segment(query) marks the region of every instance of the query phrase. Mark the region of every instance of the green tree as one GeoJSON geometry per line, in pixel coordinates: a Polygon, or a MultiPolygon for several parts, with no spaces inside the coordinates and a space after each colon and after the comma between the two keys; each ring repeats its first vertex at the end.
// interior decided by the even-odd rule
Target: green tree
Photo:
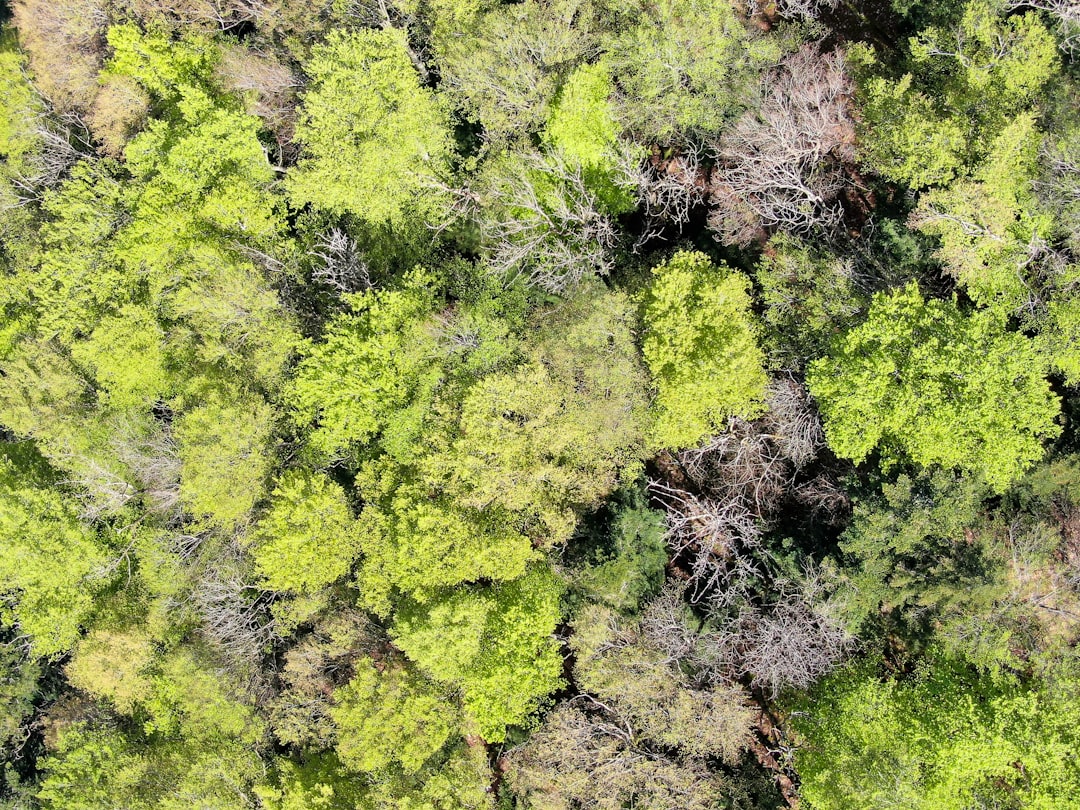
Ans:
{"type": "Polygon", "coordinates": [[[480,17],[474,30],[437,38],[437,59],[445,87],[461,99],[466,112],[480,122],[488,139],[501,144],[515,135],[536,132],[547,118],[550,105],[562,83],[575,67],[596,51],[595,15],[588,3],[581,0],[557,0],[550,2],[527,1],[522,3],[498,5],[480,17]]]}
{"type": "Polygon", "coordinates": [[[316,48],[304,69],[312,78],[311,88],[304,96],[295,136],[305,152],[287,180],[292,198],[298,206],[308,204],[338,214],[351,213],[370,222],[399,224],[409,213],[439,217],[438,197],[434,187],[445,173],[452,150],[446,113],[432,91],[422,87],[408,56],[404,32],[393,29],[333,32],[324,43],[316,48]]]}
{"type": "Polygon", "coordinates": [[[701,0],[665,0],[654,4],[627,9],[629,18],[607,38],[605,60],[620,91],[615,98],[620,123],[643,140],[669,143],[681,135],[717,132],[741,111],[745,99],[753,97],[753,86],[762,71],[778,62],[782,53],[782,39],[756,37],[732,5],[701,0]]]}
{"type": "Polygon", "coordinates": [[[422,395],[440,376],[438,342],[433,327],[436,301],[427,277],[418,272],[400,289],[369,291],[348,298],[351,312],[337,317],[330,323],[324,343],[306,347],[287,398],[297,422],[318,424],[308,437],[311,447],[328,458],[337,458],[354,453],[393,424],[400,426],[402,444],[415,436],[431,397],[422,395]],[[417,407],[407,407],[416,398],[417,407]]]}
{"type": "Polygon", "coordinates": [[[174,431],[181,463],[180,501],[196,518],[204,519],[211,525],[233,530],[247,520],[253,507],[262,496],[266,481],[274,462],[270,445],[274,429],[274,413],[270,405],[257,395],[243,394],[234,397],[212,394],[206,402],[186,412],[177,420],[174,431]]]}
{"type": "Polygon", "coordinates": [[[370,661],[361,661],[348,684],[335,691],[336,704],[330,712],[338,729],[337,752],[343,763],[350,769],[371,773],[380,772],[395,764],[408,773],[418,772],[459,729],[460,720],[451,706],[445,687],[440,687],[409,668],[398,663],[386,662],[379,669],[370,661]]]}
{"type": "Polygon", "coordinates": [[[911,71],[896,79],[886,78],[875,66],[875,58],[865,49],[855,48],[852,59],[863,66],[857,75],[862,113],[861,147],[863,160],[886,179],[916,187],[946,183],[985,157],[993,142],[1015,116],[1030,108],[1044,85],[1055,73],[1058,63],[1055,41],[1035,13],[1000,17],[995,4],[983,0],[968,2],[956,28],[927,28],[909,43],[911,71]]]}
{"type": "Polygon", "coordinates": [[[1070,753],[1075,747],[1079,705],[1073,685],[993,680],[937,655],[923,664],[912,679],[880,678],[872,666],[857,665],[832,675],[813,691],[793,721],[802,743],[795,759],[803,797],[814,810],[829,810],[854,807],[965,810],[974,806],[1011,806],[1048,809],[1067,805],[1080,785],[1080,771],[1070,753]]]}
{"type": "Polygon", "coordinates": [[[626,183],[620,184],[614,174],[618,150],[631,148],[619,143],[620,128],[615,120],[610,98],[614,90],[609,70],[604,62],[580,66],[568,77],[555,98],[543,133],[544,140],[561,153],[571,166],[583,172],[586,185],[594,191],[607,212],[618,215],[636,207],[633,191],[626,183]]]}
{"type": "Polygon", "coordinates": [[[1030,306],[1040,295],[1038,279],[1040,255],[1053,236],[1054,218],[1037,210],[1032,189],[1040,138],[1032,115],[1021,115],[1014,119],[991,144],[988,157],[969,180],[958,180],[944,188],[932,189],[922,196],[911,221],[917,228],[940,238],[938,257],[976,303],[1011,313],[1030,306]]]}
{"type": "Polygon", "coordinates": [[[987,311],[965,316],[952,301],[925,300],[914,283],[907,288],[874,296],[866,322],[845,335],[828,357],[811,363],[806,380],[821,409],[829,444],[838,455],[861,463],[876,448],[888,465],[903,460],[923,466],[937,465],[965,470],[981,477],[999,493],[1043,454],[1042,440],[1058,435],[1060,428],[1054,421],[1060,407],[1042,372],[1043,367],[1030,339],[1018,334],[1004,332],[1000,320],[987,311]]]}
{"type": "Polygon", "coordinates": [[[1003,592],[1001,565],[978,533],[982,530],[979,511],[986,488],[977,480],[941,470],[917,478],[901,475],[895,483],[884,483],[882,497],[856,501],[852,522],[842,537],[840,547],[852,564],[846,572],[851,587],[843,601],[851,623],[879,621],[884,613],[907,634],[925,635],[931,622],[938,621],[946,614],[973,615],[986,613],[989,603],[1003,592]]]}
{"type": "Polygon", "coordinates": [[[522,725],[546,697],[561,685],[562,659],[552,635],[560,617],[558,580],[546,566],[538,566],[513,582],[493,586],[456,589],[425,605],[405,605],[398,613],[390,630],[398,648],[435,680],[461,689],[465,714],[486,741],[497,742],[505,738],[508,726],[522,725]]]}
{"type": "Polygon", "coordinates": [[[446,588],[468,582],[513,580],[524,574],[527,564],[539,557],[530,538],[519,530],[520,519],[503,507],[493,505],[483,509],[465,507],[446,497],[433,497],[431,485],[412,477],[408,468],[399,468],[385,460],[364,466],[357,483],[366,501],[356,529],[364,555],[357,578],[362,603],[378,613],[390,612],[392,596],[404,595],[419,602],[427,602],[446,588]]]}
{"type": "Polygon", "coordinates": [[[247,539],[256,567],[269,587],[303,593],[315,591],[345,576],[359,552],[357,530],[344,490],[324,474],[292,469],[280,478],[272,492],[269,510],[258,522],[247,539]]]}
{"type": "Polygon", "coordinates": [[[757,342],[757,328],[750,310],[749,280],[739,272],[712,263],[703,253],[680,252],[653,270],[653,282],[644,300],[643,315],[646,330],[641,348],[656,388],[652,440],[661,447],[688,448],[709,434],[723,431],[730,416],[750,418],[762,412],[767,379],[763,366],[764,358],[757,342]]]}
{"type": "Polygon", "coordinates": [[[96,601],[111,582],[110,555],[106,534],[80,523],[78,505],[61,491],[55,478],[43,478],[21,472],[9,456],[0,454],[0,577],[7,600],[3,616],[5,624],[15,624],[28,636],[35,656],[50,657],[64,653],[75,643],[81,630],[98,606],[96,601]]]}
{"type": "Polygon", "coordinates": [[[634,312],[625,294],[596,291],[535,315],[540,332],[523,365],[513,372],[487,375],[470,389],[461,404],[460,419],[446,447],[438,447],[422,461],[428,478],[445,482],[446,490],[462,504],[479,510],[498,505],[518,515],[526,532],[539,544],[547,546],[567,540],[582,510],[596,506],[622,478],[635,476],[643,454],[645,419],[645,377],[633,345],[634,312]]]}

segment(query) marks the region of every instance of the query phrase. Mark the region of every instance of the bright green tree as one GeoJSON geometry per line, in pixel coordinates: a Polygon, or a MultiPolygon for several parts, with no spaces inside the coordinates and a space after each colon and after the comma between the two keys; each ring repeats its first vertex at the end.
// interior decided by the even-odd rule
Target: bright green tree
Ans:
{"type": "Polygon", "coordinates": [[[757,328],[750,310],[749,280],[739,272],[712,263],[703,253],[680,252],[653,270],[653,282],[644,301],[643,314],[646,330],[641,348],[656,388],[652,439],[658,446],[676,448],[691,447],[709,434],[724,431],[728,419],[734,416],[749,418],[761,412],[767,379],[763,366],[764,358],[757,342],[757,328]]]}
{"type": "Polygon", "coordinates": [[[934,655],[910,679],[880,678],[872,666],[858,665],[829,676],[800,708],[793,721],[802,743],[795,759],[803,798],[813,810],[909,808],[913,810],[966,810],[971,807],[1006,806],[1046,809],[1068,806],[1080,785],[1080,771],[1071,752],[1075,750],[1080,707],[1074,686],[1065,684],[1020,683],[980,677],[963,665],[934,655]]]}
{"type": "Polygon", "coordinates": [[[313,53],[305,68],[313,81],[305,97],[295,136],[305,152],[288,179],[292,200],[299,206],[307,204],[338,214],[351,213],[372,223],[400,223],[408,213],[438,216],[436,185],[446,170],[451,148],[446,112],[431,90],[422,87],[409,59],[404,32],[391,28],[379,31],[364,29],[349,33],[335,31],[313,53]]]}
{"type": "Polygon", "coordinates": [[[324,342],[306,348],[287,398],[299,423],[318,423],[308,437],[312,448],[331,459],[352,453],[395,423],[403,434],[401,439],[414,438],[431,398],[421,394],[440,378],[438,343],[433,327],[435,298],[422,274],[418,274],[402,288],[366,292],[348,298],[352,312],[337,317],[330,325],[324,342]],[[414,398],[418,398],[417,407],[407,407],[414,398]]]}
{"type": "Polygon", "coordinates": [[[980,305],[999,308],[1007,314],[1019,310],[1038,297],[1038,255],[1053,237],[1054,218],[1037,210],[1032,190],[1040,138],[1032,115],[1021,115],[1008,124],[990,146],[989,155],[970,180],[958,180],[944,188],[932,189],[922,196],[911,220],[920,230],[940,237],[937,255],[971,298],[980,305]]]}
{"type": "Polygon", "coordinates": [[[431,497],[431,486],[412,477],[409,470],[384,461],[366,465],[357,481],[366,501],[356,529],[364,555],[357,578],[362,603],[380,614],[390,611],[392,595],[404,595],[420,602],[426,602],[445,588],[467,582],[513,580],[525,573],[527,564],[538,556],[531,539],[520,531],[518,517],[498,505],[480,509],[465,507],[446,497],[431,497]]]}
{"type": "Polygon", "coordinates": [[[243,394],[234,397],[213,395],[204,403],[186,412],[177,420],[174,431],[181,463],[180,497],[182,504],[196,517],[221,528],[235,528],[247,520],[253,507],[263,494],[265,483],[273,464],[270,443],[273,437],[274,411],[259,395],[243,394]]]}
{"type": "Polygon", "coordinates": [[[429,761],[458,730],[460,721],[445,689],[410,668],[394,662],[383,662],[378,669],[371,661],[360,661],[351,680],[335,692],[336,705],[330,711],[338,730],[337,752],[342,762],[351,769],[375,774],[395,764],[408,773],[415,773],[429,761]]]}
{"type": "Polygon", "coordinates": [[[80,631],[97,607],[96,600],[110,583],[111,574],[109,549],[103,536],[80,521],[78,503],[61,491],[56,480],[22,472],[6,453],[0,456],[0,577],[7,604],[3,611],[5,624],[15,624],[29,637],[33,653],[39,657],[56,656],[68,650],[78,638],[80,631]]]}
{"type": "Polygon", "coordinates": [[[886,78],[874,65],[875,58],[864,48],[853,49],[852,59],[862,67],[857,72],[862,113],[861,146],[863,159],[886,179],[916,187],[947,183],[969,166],[978,163],[1014,116],[1030,108],[1045,83],[1054,75],[1058,64],[1055,41],[1035,13],[1000,17],[995,4],[984,0],[969,2],[955,28],[928,28],[910,41],[910,71],[897,79],[886,78]]]}
{"type": "Polygon", "coordinates": [[[1000,320],[987,311],[964,316],[954,302],[923,298],[915,283],[903,289],[874,296],[866,323],[850,331],[835,347],[830,356],[814,362],[808,370],[808,384],[821,409],[829,444],[838,455],[860,462],[877,448],[886,464],[904,460],[923,466],[937,465],[965,470],[982,477],[993,489],[1000,491],[1043,454],[1042,440],[1056,436],[1061,428],[1054,422],[1060,407],[1044,376],[1043,366],[1030,339],[1019,334],[1004,332],[1000,320]]]}
{"type": "Polygon", "coordinates": [[[504,739],[509,726],[522,725],[548,694],[561,686],[562,658],[552,634],[560,618],[560,584],[549,568],[540,565],[513,582],[493,586],[456,589],[425,605],[406,605],[398,613],[391,630],[396,645],[432,679],[461,689],[465,716],[476,725],[482,738],[493,743],[504,739]]]}
{"type": "Polygon", "coordinates": [[[268,586],[277,590],[313,592],[345,576],[359,552],[357,530],[345,493],[339,485],[323,474],[291,469],[280,478],[271,494],[269,511],[260,519],[247,540],[257,568],[268,586]]]}

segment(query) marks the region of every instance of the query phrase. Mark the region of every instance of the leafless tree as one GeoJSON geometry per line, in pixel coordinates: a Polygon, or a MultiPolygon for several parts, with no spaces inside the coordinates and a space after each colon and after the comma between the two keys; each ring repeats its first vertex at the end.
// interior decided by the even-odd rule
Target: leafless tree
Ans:
{"type": "Polygon", "coordinates": [[[806,45],[763,79],[761,105],[745,114],[730,131],[720,137],[714,146],[716,163],[709,190],[714,207],[708,223],[722,241],[748,245],[764,228],[799,233],[819,228],[832,229],[840,224],[843,211],[836,199],[844,184],[843,164],[854,159],[854,128],[848,102],[853,87],[844,69],[843,53],[820,54],[816,46],[806,45]]]}
{"type": "Polygon", "coordinates": [[[710,629],[699,635],[688,662],[714,680],[749,678],[751,685],[767,692],[774,697],[785,688],[807,688],[838,664],[854,644],[854,639],[831,613],[824,599],[825,588],[817,572],[810,570],[800,584],[780,583],[779,594],[768,606],[745,601],[735,613],[725,599],[712,600],[710,629]]]}
{"type": "Polygon", "coordinates": [[[310,255],[319,260],[313,271],[313,280],[341,294],[353,293],[371,288],[371,284],[368,268],[361,255],[356,241],[339,227],[334,227],[320,237],[310,255]]]}
{"type": "Polygon", "coordinates": [[[769,612],[740,616],[741,635],[744,646],[741,669],[744,675],[749,676],[753,686],[763,689],[774,697],[785,688],[805,689],[836,666],[853,643],[853,639],[835,619],[798,597],[780,600],[769,612]]]}
{"type": "Polygon", "coordinates": [[[697,143],[687,142],[670,157],[664,159],[657,146],[648,155],[642,156],[637,150],[625,148],[616,150],[614,157],[614,175],[618,184],[632,189],[645,222],[642,234],[638,237],[636,247],[640,247],[660,234],[666,226],[673,225],[680,228],[688,222],[694,209],[704,204],[707,194],[707,176],[703,167],[704,149],[697,143]]]}
{"type": "Polygon", "coordinates": [[[639,627],[641,634],[650,645],[663,652],[666,657],[664,663],[680,662],[692,653],[697,642],[697,633],[688,625],[686,605],[683,599],[683,587],[673,582],[666,585],[661,591],[644,609],[639,627]]]}
{"type": "Polygon", "coordinates": [[[480,218],[480,227],[491,270],[498,275],[523,278],[530,284],[555,293],[563,292],[591,273],[606,275],[612,267],[611,251],[616,241],[616,228],[611,218],[601,212],[597,199],[584,180],[582,168],[571,165],[555,154],[534,154],[517,155],[510,163],[512,174],[496,179],[481,196],[483,207],[480,218]],[[541,175],[547,180],[541,189],[538,179],[541,175]]]}
{"type": "Polygon", "coordinates": [[[817,454],[825,445],[825,437],[822,422],[805,386],[790,376],[783,376],[773,380],[769,387],[768,411],[763,418],[763,423],[773,441],[783,456],[792,462],[796,469],[801,469],[816,458],[817,454]]]}
{"type": "Polygon", "coordinates": [[[524,744],[507,754],[510,786],[521,797],[543,797],[546,805],[572,807],[590,810],[627,806],[700,810],[715,806],[725,792],[722,780],[708,769],[703,760],[691,758],[678,761],[664,753],[639,745],[623,723],[608,707],[594,700],[584,698],[560,707],[550,714],[541,728],[524,744]]]}
{"type": "Polygon", "coordinates": [[[78,161],[94,155],[88,129],[81,119],[75,113],[66,113],[54,116],[42,115],[34,131],[38,141],[38,148],[21,163],[21,171],[12,178],[18,204],[23,205],[41,200],[44,193],[58,185],[78,161]]]}
{"type": "Polygon", "coordinates": [[[272,54],[262,54],[240,45],[225,49],[216,71],[226,87],[243,95],[250,95],[255,100],[248,109],[264,121],[268,129],[274,133],[282,162],[295,157],[292,141],[298,103],[298,90],[302,85],[300,78],[285,64],[272,54]]]}
{"type": "Polygon", "coordinates": [[[783,17],[791,19],[797,18],[808,19],[817,19],[822,13],[836,8],[841,0],[770,0],[764,3],[759,0],[750,0],[748,10],[750,14],[757,14],[761,13],[771,6],[783,17]]]}
{"type": "Polygon", "coordinates": [[[112,446],[118,458],[126,465],[140,485],[140,490],[150,511],[160,516],[168,517],[178,515],[181,507],[179,498],[181,465],[176,445],[167,427],[159,426],[148,432],[140,425],[126,423],[118,425],[113,437],[112,446]]]}

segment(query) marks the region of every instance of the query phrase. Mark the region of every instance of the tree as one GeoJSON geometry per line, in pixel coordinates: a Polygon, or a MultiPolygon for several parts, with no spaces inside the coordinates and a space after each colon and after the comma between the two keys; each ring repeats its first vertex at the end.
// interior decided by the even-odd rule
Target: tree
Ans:
{"type": "Polygon", "coordinates": [[[460,96],[465,110],[482,124],[486,138],[495,143],[505,142],[517,133],[526,133],[538,131],[548,115],[550,105],[564,79],[581,63],[597,52],[594,14],[589,5],[581,0],[558,0],[551,2],[528,1],[521,3],[496,7],[480,16],[474,30],[464,30],[460,36],[438,36],[436,60],[440,66],[443,83],[456,95],[460,96]]]}
{"type": "Polygon", "coordinates": [[[449,707],[445,687],[441,688],[410,668],[396,662],[385,662],[378,668],[370,661],[360,661],[348,684],[335,692],[336,703],[330,712],[338,729],[337,752],[344,765],[353,770],[375,774],[396,763],[407,773],[416,773],[437,753],[458,729],[460,719],[449,707]]]}
{"type": "Polygon", "coordinates": [[[515,514],[521,528],[539,546],[552,546],[568,539],[581,511],[596,507],[621,479],[635,476],[643,454],[646,412],[645,377],[633,345],[633,312],[626,294],[596,290],[534,316],[538,339],[516,370],[485,376],[467,391],[460,406],[460,419],[444,446],[435,445],[421,465],[428,480],[437,481],[462,505],[483,511],[498,505],[515,514]]]}
{"type": "Polygon", "coordinates": [[[579,66],[567,79],[554,100],[542,137],[573,167],[582,171],[584,184],[593,190],[602,206],[610,214],[619,215],[635,208],[634,190],[617,171],[621,152],[629,152],[640,157],[640,150],[619,143],[620,132],[610,99],[614,90],[609,70],[604,62],[579,66]]]}
{"type": "Polygon", "coordinates": [[[1046,808],[1060,806],[1080,785],[1080,774],[1068,753],[1076,743],[1077,697],[1074,687],[981,678],[967,667],[938,655],[930,657],[910,679],[881,678],[872,665],[856,665],[827,678],[800,707],[793,722],[802,740],[795,761],[805,799],[821,810],[857,807],[958,810],[975,806],[1016,806],[1046,808]]]}
{"type": "Polygon", "coordinates": [[[749,741],[756,710],[751,707],[743,690],[736,685],[721,682],[703,689],[703,684],[691,682],[681,669],[677,660],[652,643],[639,625],[622,623],[607,609],[589,605],[576,617],[571,646],[575,653],[575,679],[580,688],[599,699],[601,705],[626,723],[632,733],[629,742],[655,746],[664,750],[677,750],[685,757],[717,757],[730,764],[736,764],[749,741]]]}
{"type": "Polygon", "coordinates": [[[351,213],[374,224],[400,225],[408,213],[440,219],[436,182],[445,174],[452,149],[445,110],[429,89],[422,88],[407,55],[404,32],[390,29],[380,31],[334,32],[313,53],[305,68],[313,80],[304,98],[294,137],[303,147],[302,157],[288,179],[289,192],[296,206],[309,204],[336,214],[351,213]]]}
{"type": "Polygon", "coordinates": [[[940,237],[940,247],[936,254],[973,300],[980,305],[998,309],[1007,314],[1034,309],[1042,296],[1047,273],[1056,275],[1052,266],[1057,258],[1051,248],[1054,226],[1053,218],[1037,210],[1031,189],[1039,139],[1033,115],[1020,115],[1007,125],[990,146],[989,155],[970,180],[956,180],[946,188],[933,189],[924,194],[911,218],[911,224],[923,231],[940,237]]]}
{"type": "Polygon", "coordinates": [[[1054,422],[1059,406],[1046,381],[1031,341],[1020,334],[1003,332],[999,319],[984,311],[965,317],[953,302],[923,299],[915,283],[903,289],[874,296],[866,322],[843,337],[829,357],[811,363],[807,382],[821,409],[829,444],[838,455],[861,463],[876,447],[887,464],[908,460],[924,467],[932,465],[962,469],[983,477],[999,493],[1044,452],[1041,441],[1057,435],[1061,428],[1054,422]]]}
{"type": "Polygon", "coordinates": [[[93,370],[99,390],[109,407],[121,410],[129,408],[147,408],[157,400],[167,398],[172,381],[164,366],[163,333],[154,314],[145,308],[130,304],[121,308],[116,314],[100,321],[87,341],[75,344],[72,348],[72,357],[79,364],[93,370]]]}
{"type": "Polygon", "coordinates": [[[853,586],[846,607],[853,624],[889,613],[904,629],[918,633],[931,617],[953,610],[971,614],[979,603],[999,594],[1001,587],[999,566],[976,533],[979,526],[978,511],[986,488],[978,480],[938,470],[914,479],[902,474],[895,483],[883,484],[883,498],[869,498],[856,502],[853,518],[841,541],[841,548],[852,562],[847,574],[853,586]]]}
{"type": "Polygon", "coordinates": [[[235,529],[246,522],[254,505],[262,496],[266,480],[274,463],[269,449],[273,435],[273,412],[269,404],[256,395],[246,394],[232,398],[227,395],[211,396],[206,402],[184,413],[176,422],[175,433],[181,465],[180,500],[196,518],[226,529],[235,529]]]}
{"type": "Polygon", "coordinates": [[[680,252],[653,270],[654,280],[644,301],[643,314],[646,329],[641,349],[657,390],[651,439],[659,446],[677,448],[692,446],[709,434],[721,431],[731,416],[751,417],[760,412],[767,381],[750,309],[749,282],[743,274],[713,264],[704,254],[680,252]]]}
{"type": "Polygon", "coordinates": [[[85,112],[92,103],[97,92],[97,80],[105,55],[104,26],[107,4],[95,0],[59,5],[37,0],[20,0],[12,5],[13,21],[19,32],[20,45],[27,51],[37,86],[59,111],[85,112]]]}
{"type": "Polygon", "coordinates": [[[643,751],[632,743],[626,730],[608,717],[593,718],[576,706],[563,704],[548,715],[543,724],[525,743],[511,752],[509,780],[514,793],[529,810],[554,810],[561,807],[579,807],[585,810],[602,810],[626,806],[655,808],[678,807],[687,810],[708,810],[728,797],[730,790],[725,780],[698,760],[676,762],[663,752],[643,751]]]}
{"type": "Polygon", "coordinates": [[[619,122],[643,141],[675,142],[686,136],[716,132],[741,111],[743,99],[753,94],[748,89],[757,79],[760,71],[778,62],[782,51],[775,40],[755,37],[731,5],[700,0],[667,0],[641,8],[640,15],[631,18],[607,38],[605,60],[620,91],[614,98],[619,122]]]}
{"type": "Polygon", "coordinates": [[[478,196],[478,223],[490,271],[511,281],[522,279],[528,284],[553,293],[567,293],[592,275],[606,276],[614,266],[612,252],[616,242],[615,222],[606,210],[604,198],[618,200],[618,189],[598,184],[594,173],[590,173],[581,162],[564,158],[560,152],[542,153],[515,151],[502,156],[486,166],[478,196]]]}
{"type": "Polygon", "coordinates": [[[708,223],[722,241],[746,245],[763,229],[802,233],[818,228],[833,229],[840,224],[843,212],[835,199],[844,184],[843,167],[853,161],[855,134],[848,101],[852,91],[841,51],[821,55],[814,46],[805,46],[762,80],[762,100],[757,108],[747,112],[715,142],[717,168],[713,171],[710,187],[713,209],[708,223]]]}
{"type": "MultiPolygon", "coordinates": [[[[318,423],[308,438],[313,448],[330,459],[350,454],[386,430],[398,415],[422,418],[429,399],[421,398],[422,408],[407,408],[412,399],[423,392],[439,374],[438,341],[432,329],[436,302],[427,277],[418,272],[399,290],[368,291],[348,298],[351,312],[336,317],[329,326],[324,343],[306,347],[287,397],[295,418],[301,424],[318,423]]],[[[415,428],[400,438],[415,436],[415,428]]]]}
{"type": "Polygon", "coordinates": [[[392,596],[403,595],[422,604],[436,598],[446,588],[469,582],[513,580],[525,574],[526,566],[538,557],[531,539],[521,531],[519,516],[495,504],[482,509],[460,505],[452,498],[431,496],[431,485],[413,477],[408,469],[400,469],[391,464],[374,462],[363,469],[357,481],[365,503],[355,531],[364,554],[357,577],[361,603],[379,613],[389,613],[392,596]]]}
{"type": "Polygon", "coordinates": [[[874,58],[862,47],[853,50],[853,60],[863,66],[856,72],[862,116],[860,138],[862,159],[886,179],[916,187],[945,183],[985,157],[991,144],[1015,115],[1029,109],[1058,66],[1054,39],[1034,13],[1001,18],[990,1],[974,0],[966,5],[958,25],[952,30],[928,27],[909,43],[913,71],[893,81],[873,71],[874,58]]]}
{"type": "Polygon", "coordinates": [[[26,477],[5,453],[0,460],[0,577],[5,595],[4,623],[15,623],[29,638],[34,655],[42,658],[60,655],[74,644],[82,628],[97,608],[97,599],[109,584],[111,577],[108,535],[81,524],[76,503],[59,490],[55,478],[26,477]]]}
{"type": "Polygon", "coordinates": [[[313,592],[345,576],[359,552],[357,530],[344,490],[325,475],[301,470],[290,470],[280,477],[272,492],[269,510],[259,521],[246,540],[258,570],[269,587],[302,593],[313,592]]]}
{"type": "Polygon", "coordinates": [[[536,566],[519,579],[504,584],[456,589],[424,605],[406,604],[398,612],[390,631],[396,645],[434,680],[461,689],[463,707],[468,721],[475,723],[480,735],[489,742],[503,741],[510,726],[522,725],[549,694],[561,686],[562,658],[552,636],[560,617],[559,600],[561,588],[557,579],[547,566],[536,566]]]}
{"type": "Polygon", "coordinates": [[[781,233],[770,239],[754,274],[761,289],[769,353],[785,367],[801,368],[810,361],[827,353],[829,345],[841,334],[854,326],[865,313],[869,303],[868,282],[854,258],[836,255],[800,238],[781,233]]]}

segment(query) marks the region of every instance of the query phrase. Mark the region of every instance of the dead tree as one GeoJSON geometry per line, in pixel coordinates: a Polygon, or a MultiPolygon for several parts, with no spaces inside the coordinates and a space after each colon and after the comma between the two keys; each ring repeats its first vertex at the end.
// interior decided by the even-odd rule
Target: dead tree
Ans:
{"type": "Polygon", "coordinates": [[[773,379],[769,387],[768,411],[763,418],[763,423],[782,455],[792,463],[796,469],[801,469],[814,460],[825,445],[824,428],[820,417],[805,386],[790,376],[773,379]]]}
{"type": "Polygon", "coordinates": [[[356,241],[340,228],[334,227],[319,237],[310,255],[318,260],[312,274],[313,281],[326,286],[338,294],[347,294],[369,289],[371,284],[368,268],[361,255],[356,241]]]}
{"type": "Polygon", "coordinates": [[[614,222],[601,211],[597,198],[586,184],[581,166],[575,167],[553,154],[525,154],[516,157],[506,165],[512,166],[510,176],[495,178],[481,198],[484,205],[479,224],[491,271],[510,278],[522,277],[528,284],[559,294],[574,285],[590,274],[607,275],[613,264],[611,253],[617,234],[614,222]]]}
{"type": "Polygon", "coordinates": [[[841,0],[771,0],[767,3],[760,0],[750,0],[748,10],[750,16],[766,12],[770,7],[774,8],[776,13],[785,18],[813,20],[817,19],[825,12],[835,9],[839,4],[841,0]]]}
{"type": "Polygon", "coordinates": [[[757,109],[749,111],[714,145],[716,164],[710,186],[713,208],[708,221],[720,241],[746,245],[768,229],[802,234],[819,228],[830,230],[841,224],[843,212],[837,198],[845,183],[844,164],[854,159],[854,127],[849,108],[852,84],[844,69],[844,57],[840,52],[823,55],[810,44],[788,58],[779,69],[767,75],[762,84],[762,100],[757,109]]]}
{"type": "Polygon", "coordinates": [[[673,226],[680,229],[688,222],[694,210],[705,203],[708,188],[707,175],[704,168],[704,148],[694,142],[687,142],[670,157],[664,158],[656,146],[644,157],[632,149],[619,149],[614,156],[614,176],[618,185],[632,189],[644,222],[642,232],[636,241],[635,250],[660,235],[666,227],[673,226]]]}

